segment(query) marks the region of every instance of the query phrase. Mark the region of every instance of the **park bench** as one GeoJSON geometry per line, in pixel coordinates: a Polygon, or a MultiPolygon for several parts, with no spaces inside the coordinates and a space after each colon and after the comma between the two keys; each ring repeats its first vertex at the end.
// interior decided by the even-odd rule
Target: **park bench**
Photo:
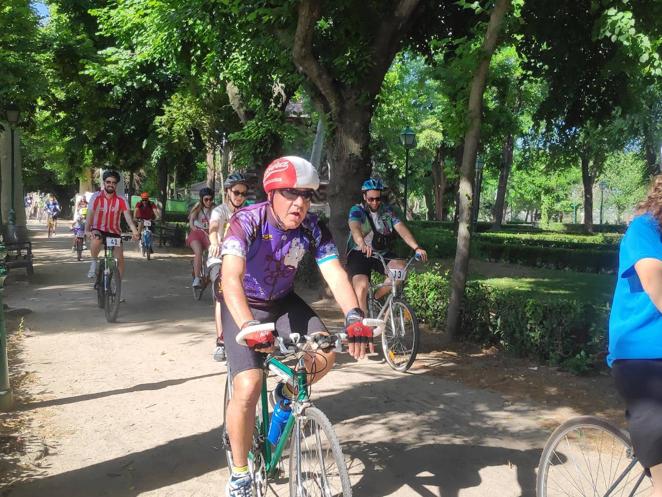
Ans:
{"type": "Polygon", "coordinates": [[[32,245],[30,241],[25,241],[23,242],[5,242],[4,245],[5,248],[4,265],[8,271],[14,268],[25,268],[28,276],[34,275],[32,245]]]}
{"type": "Polygon", "coordinates": [[[185,243],[185,230],[180,226],[168,223],[159,222],[156,230],[159,241],[159,246],[182,247],[185,243]]]}

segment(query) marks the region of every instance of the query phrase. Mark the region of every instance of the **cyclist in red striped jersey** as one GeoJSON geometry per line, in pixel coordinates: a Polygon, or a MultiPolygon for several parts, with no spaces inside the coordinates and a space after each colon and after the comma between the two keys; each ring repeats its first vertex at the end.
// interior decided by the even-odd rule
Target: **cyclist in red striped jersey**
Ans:
{"type": "MultiPolygon", "coordinates": [[[[122,213],[132,232],[134,241],[139,239],[139,233],[132,220],[131,212],[125,199],[116,194],[116,187],[121,175],[116,171],[109,170],[104,172],[103,177],[104,188],[92,196],[89,204],[85,229],[87,237],[90,238],[90,249],[92,260],[88,275],[89,279],[95,277],[97,264],[97,257],[101,249],[103,236],[121,236],[120,219],[122,213]]],[[[115,249],[114,254],[117,258],[120,275],[123,278],[124,270],[123,247],[121,245],[115,249]]]]}

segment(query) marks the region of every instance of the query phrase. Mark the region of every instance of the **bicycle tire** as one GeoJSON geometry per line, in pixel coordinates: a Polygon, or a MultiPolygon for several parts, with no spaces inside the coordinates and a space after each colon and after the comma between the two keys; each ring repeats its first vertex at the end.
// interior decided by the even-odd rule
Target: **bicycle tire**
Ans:
{"type": "Polygon", "coordinates": [[[105,291],[105,312],[106,320],[111,323],[116,322],[119,310],[121,295],[121,279],[118,268],[115,264],[107,278],[107,287],[105,291]]]}
{"type": "Polygon", "coordinates": [[[223,419],[222,442],[225,451],[228,474],[228,477],[231,477],[233,463],[229,437],[227,430],[227,407],[232,395],[232,378],[228,370],[227,374],[224,398],[223,413],[223,419]]]}
{"type": "Polygon", "coordinates": [[[98,307],[102,309],[105,308],[105,293],[103,276],[105,267],[105,262],[102,260],[98,262],[96,278],[96,282],[97,298],[98,307]]]}
{"type": "Polygon", "coordinates": [[[536,497],[552,497],[556,495],[584,497],[585,496],[604,495],[616,482],[620,476],[625,475],[622,479],[609,495],[615,496],[626,495],[649,495],[651,488],[650,479],[642,476],[643,468],[638,464],[626,473],[627,466],[633,461],[632,448],[628,435],[606,420],[592,416],[580,416],[569,420],[558,427],[550,436],[546,443],[540,458],[536,481],[536,497]],[[589,471],[591,475],[585,475],[581,471],[589,471]]]}
{"type": "Polygon", "coordinates": [[[201,286],[192,286],[193,295],[195,300],[197,301],[201,300],[202,295],[204,292],[204,286],[200,285],[201,286]]]}
{"type": "Polygon", "coordinates": [[[391,309],[387,311],[384,317],[385,323],[385,328],[382,333],[382,350],[386,361],[393,370],[401,372],[406,372],[414,362],[416,358],[420,341],[420,331],[415,313],[411,306],[407,302],[402,299],[394,299],[391,303],[391,309]]]}
{"type": "Polygon", "coordinates": [[[152,260],[151,259],[151,245],[145,248],[145,255],[148,261],[152,260]]]}
{"type": "Polygon", "coordinates": [[[352,491],[345,458],[334,430],[330,422],[324,413],[315,407],[310,407],[297,417],[290,444],[290,497],[351,497],[352,491]],[[335,465],[337,471],[334,475],[327,469],[330,462],[335,465]],[[322,434],[326,440],[329,446],[319,447],[323,443],[322,434]]]}

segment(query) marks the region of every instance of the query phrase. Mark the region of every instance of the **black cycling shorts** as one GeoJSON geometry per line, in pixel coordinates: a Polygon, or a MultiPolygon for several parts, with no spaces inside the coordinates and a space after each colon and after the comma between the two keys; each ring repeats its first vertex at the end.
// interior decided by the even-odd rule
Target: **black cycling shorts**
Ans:
{"type": "MultiPolygon", "coordinates": [[[[299,296],[293,292],[281,299],[269,302],[267,309],[258,309],[251,307],[254,318],[263,323],[274,322],[277,336],[288,337],[291,332],[305,334],[323,331],[328,331],[319,317],[299,296]]],[[[262,368],[266,355],[252,350],[247,347],[237,343],[236,339],[239,329],[222,297],[220,301],[221,305],[222,327],[229,368],[233,376],[242,371],[262,368]]]]}
{"type": "MultiPolygon", "coordinates": [[[[351,250],[347,256],[347,269],[350,279],[355,275],[366,275],[370,278],[371,270],[383,275],[385,274],[381,261],[372,257],[368,258],[364,253],[359,250],[351,250]]],[[[395,258],[394,254],[388,253],[383,255],[386,260],[395,258]]]]}
{"type": "Polygon", "coordinates": [[[618,360],[613,363],[612,372],[617,389],[626,402],[626,417],[635,455],[641,462],[644,467],[649,468],[662,464],[662,360],[618,360]]]}

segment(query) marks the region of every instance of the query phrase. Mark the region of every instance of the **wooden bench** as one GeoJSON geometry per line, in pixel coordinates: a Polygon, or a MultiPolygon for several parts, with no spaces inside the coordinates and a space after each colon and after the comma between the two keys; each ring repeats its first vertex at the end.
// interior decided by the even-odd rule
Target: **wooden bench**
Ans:
{"type": "Polygon", "coordinates": [[[4,261],[5,267],[9,270],[15,268],[25,268],[28,276],[34,275],[32,245],[30,241],[26,241],[24,242],[8,242],[4,243],[6,253],[4,261]]]}

